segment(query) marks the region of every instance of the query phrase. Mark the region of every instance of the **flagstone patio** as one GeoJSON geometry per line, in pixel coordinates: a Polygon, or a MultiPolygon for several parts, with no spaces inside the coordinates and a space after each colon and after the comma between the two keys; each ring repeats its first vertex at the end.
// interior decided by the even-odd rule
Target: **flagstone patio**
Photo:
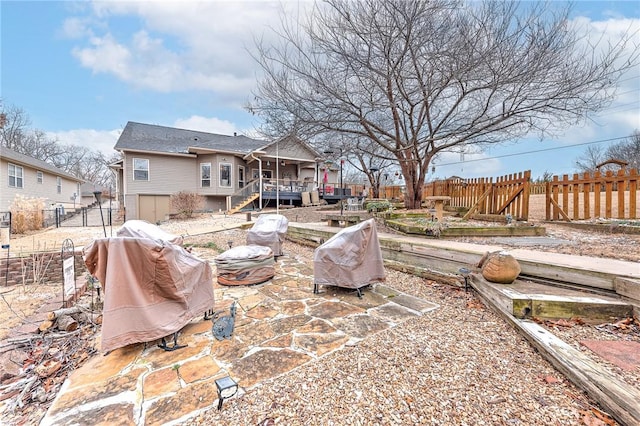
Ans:
{"type": "Polygon", "coordinates": [[[272,280],[254,286],[226,287],[214,284],[217,313],[228,316],[231,303],[237,302],[235,326],[231,339],[217,341],[211,332],[212,320],[195,319],[181,331],[178,343],[188,347],[171,352],[162,351],[154,342],[132,345],[93,358],[72,374],[42,421],[41,425],[102,424],[158,425],[187,419],[205,409],[209,409],[217,402],[216,379],[228,375],[238,382],[241,394],[264,381],[366,338],[371,335],[438,308],[437,304],[402,293],[382,284],[376,284],[365,289],[362,298],[358,298],[356,291],[332,287],[322,287],[319,294],[313,294],[312,266],[289,256],[283,256],[276,264],[276,276],[272,280]]]}

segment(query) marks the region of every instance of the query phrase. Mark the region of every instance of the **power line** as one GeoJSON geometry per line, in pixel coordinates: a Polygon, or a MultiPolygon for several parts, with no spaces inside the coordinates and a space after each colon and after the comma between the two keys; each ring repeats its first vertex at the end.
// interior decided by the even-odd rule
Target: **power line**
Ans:
{"type": "Polygon", "coordinates": [[[503,158],[522,155],[543,152],[564,149],[594,144],[609,142],[627,139],[628,135],[623,137],[619,137],[588,142],[570,145],[567,145],[542,149],[523,152],[500,155],[490,157],[486,157],[475,159],[438,164],[434,164],[434,166],[440,167],[444,166],[460,164],[479,161],[486,161],[484,160],[503,158]]]}

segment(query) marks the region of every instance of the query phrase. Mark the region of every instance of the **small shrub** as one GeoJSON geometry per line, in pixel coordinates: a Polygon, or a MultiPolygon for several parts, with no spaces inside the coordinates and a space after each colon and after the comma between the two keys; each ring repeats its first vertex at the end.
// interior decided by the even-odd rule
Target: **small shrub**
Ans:
{"type": "Polygon", "coordinates": [[[195,193],[187,191],[181,191],[170,196],[170,204],[173,210],[182,218],[192,218],[195,212],[201,210],[205,203],[205,197],[195,193]]]}
{"type": "Polygon", "coordinates": [[[367,202],[366,206],[366,210],[369,212],[385,212],[390,211],[393,209],[393,205],[387,200],[376,200],[378,201],[373,201],[367,202]]]}
{"type": "Polygon", "coordinates": [[[45,201],[41,198],[34,198],[26,197],[17,194],[9,208],[11,212],[12,222],[12,232],[18,234],[23,234],[28,231],[33,231],[43,229],[44,216],[43,212],[45,207],[45,201]]]}

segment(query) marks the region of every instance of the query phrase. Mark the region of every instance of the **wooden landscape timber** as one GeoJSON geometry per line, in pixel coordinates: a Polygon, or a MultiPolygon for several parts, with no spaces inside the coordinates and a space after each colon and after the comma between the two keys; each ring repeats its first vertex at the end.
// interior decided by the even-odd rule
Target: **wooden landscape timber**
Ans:
{"type": "MultiPolygon", "coordinates": [[[[535,226],[497,226],[479,227],[447,225],[440,228],[439,233],[439,237],[459,237],[463,236],[472,237],[498,237],[521,236],[542,236],[546,235],[545,227],[535,226]]],[[[399,219],[385,220],[386,225],[405,234],[413,234],[430,236],[430,230],[433,223],[424,225],[412,223],[407,223],[399,219]]]]}
{"type": "Polygon", "coordinates": [[[609,322],[614,318],[619,320],[633,316],[633,306],[631,302],[625,302],[613,294],[605,295],[586,293],[582,291],[566,288],[560,288],[522,279],[517,279],[511,284],[500,284],[489,282],[479,274],[471,274],[470,278],[476,286],[480,288],[485,298],[489,299],[502,310],[509,313],[516,318],[550,320],[580,318],[584,323],[597,324],[609,322]]]}

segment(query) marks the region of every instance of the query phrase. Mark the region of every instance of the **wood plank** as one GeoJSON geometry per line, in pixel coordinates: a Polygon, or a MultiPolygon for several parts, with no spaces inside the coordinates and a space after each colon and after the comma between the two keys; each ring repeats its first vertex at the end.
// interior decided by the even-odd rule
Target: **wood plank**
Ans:
{"type": "Polygon", "coordinates": [[[614,289],[616,293],[622,296],[627,297],[631,299],[636,303],[640,303],[640,280],[624,277],[614,277],[614,289]]]}

